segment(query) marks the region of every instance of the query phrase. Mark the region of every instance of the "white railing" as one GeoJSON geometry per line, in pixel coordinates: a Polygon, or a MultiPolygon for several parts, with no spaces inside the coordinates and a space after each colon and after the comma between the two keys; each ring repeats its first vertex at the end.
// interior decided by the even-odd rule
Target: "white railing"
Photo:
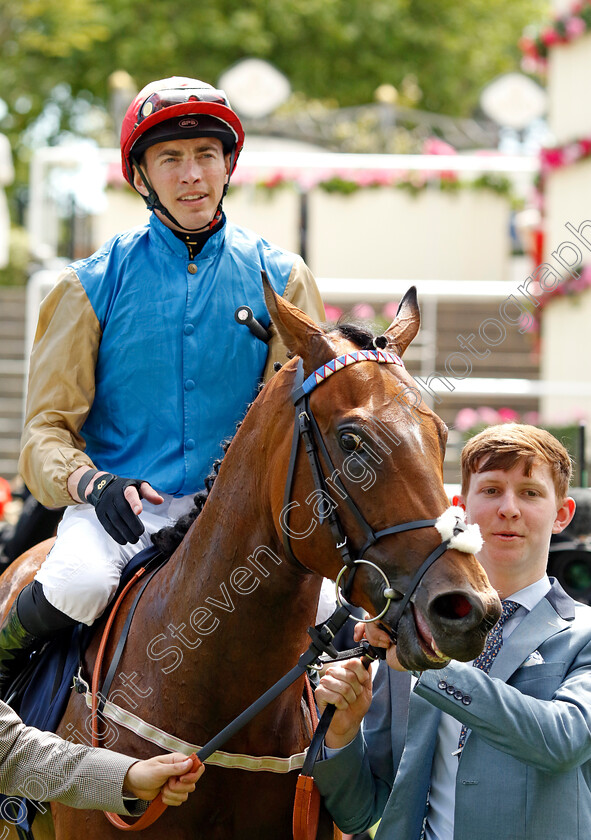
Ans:
{"type": "MultiPolygon", "coordinates": [[[[442,281],[380,280],[337,278],[318,278],[317,282],[324,301],[328,303],[343,303],[374,300],[381,301],[401,296],[412,285],[417,285],[422,302],[423,332],[423,347],[427,346],[427,351],[421,353],[421,375],[427,376],[435,371],[434,342],[430,339],[436,335],[436,305],[438,300],[472,300],[477,296],[481,299],[502,300],[514,290],[514,284],[510,282],[451,283],[442,281]]],[[[538,398],[548,394],[568,396],[591,396],[591,383],[566,380],[555,381],[533,380],[518,378],[488,378],[471,376],[463,380],[454,380],[454,394],[458,396],[523,397],[538,398]]],[[[28,359],[36,328],[39,306],[43,298],[53,286],[59,274],[59,269],[45,269],[37,272],[30,277],[27,292],[25,359],[28,359]]],[[[434,381],[432,390],[443,397],[450,395],[449,390],[434,381]]]]}

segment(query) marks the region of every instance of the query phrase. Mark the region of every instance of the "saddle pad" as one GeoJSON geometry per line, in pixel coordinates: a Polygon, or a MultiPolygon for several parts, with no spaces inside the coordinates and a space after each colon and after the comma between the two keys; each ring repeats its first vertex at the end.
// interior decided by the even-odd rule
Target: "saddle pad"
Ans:
{"type": "MultiPolygon", "coordinates": [[[[55,732],[65,710],[73,683],[73,677],[78,668],[79,660],[90,642],[95,628],[79,624],[70,629],[61,633],[45,648],[36,661],[16,710],[26,724],[48,731],[55,732]]],[[[119,593],[136,571],[159,553],[155,547],[149,547],[135,555],[124,570],[117,593],[111,603],[115,602],[119,593]]]]}

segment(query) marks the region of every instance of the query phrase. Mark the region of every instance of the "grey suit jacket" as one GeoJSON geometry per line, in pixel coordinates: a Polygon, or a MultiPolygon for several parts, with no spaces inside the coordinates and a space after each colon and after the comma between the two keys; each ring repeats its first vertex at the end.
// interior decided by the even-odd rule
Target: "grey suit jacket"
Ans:
{"type": "Polygon", "coordinates": [[[548,595],[527,615],[502,647],[489,675],[465,663],[452,661],[444,670],[424,672],[409,699],[410,677],[381,665],[376,678],[374,700],[364,722],[363,733],[333,758],[317,763],[314,777],[339,828],[351,833],[360,832],[382,818],[375,840],[419,840],[426,812],[432,764],[441,710],[472,728],[459,761],[456,785],[454,840],[587,840],[591,835],[591,609],[570,599],[555,580],[548,595]]]}
{"type": "Polygon", "coordinates": [[[75,807],[84,808],[96,808],[126,814],[137,814],[146,809],[146,803],[138,799],[123,800],[122,791],[125,775],[136,759],[103,749],[95,749],[65,741],[56,735],[26,726],[9,706],[0,701],[0,792],[12,796],[23,796],[38,802],[53,800],[75,807]]]}

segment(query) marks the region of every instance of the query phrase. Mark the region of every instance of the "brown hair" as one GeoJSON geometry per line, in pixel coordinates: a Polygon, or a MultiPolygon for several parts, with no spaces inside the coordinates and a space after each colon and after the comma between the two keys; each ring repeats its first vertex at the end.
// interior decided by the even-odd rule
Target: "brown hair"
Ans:
{"type": "Polygon", "coordinates": [[[567,496],[572,473],[571,459],[566,449],[555,437],[545,430],[529,425],[509,423],[490,427],[468,440],[461,454],[462,495],[466,496],[472,474],[495,470],[511,470],[520,460],[524,462],[525,474],[530,475],[534,463],[545,463],[550,467],[557,500],[560,504],[567,496]]]}

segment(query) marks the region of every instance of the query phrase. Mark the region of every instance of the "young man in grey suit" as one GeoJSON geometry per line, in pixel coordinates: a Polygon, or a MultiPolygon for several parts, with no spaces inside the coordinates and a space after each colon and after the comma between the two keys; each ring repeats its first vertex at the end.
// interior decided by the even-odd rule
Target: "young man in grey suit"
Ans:
{"type": "MultiPolygon", "coordinates": [[[[591,608],[574,601],[546,573],[550,537],[570,524],[576,505],[567,495],[572,469],[566,449],[547,432],[530,426],[513,424],[489,428],[469,441],[462,454],[462,495],[453,501],[465,507],[468,521],[479,524],[485,545],[477,556],[502,599],[510,601],[507,620],[495,633],[500,644],[488,659],[489,673],[469,663],[451,661],[442,669],[413,674],[404,671],[386,633],[368,630],[372,643],[388,647],[387,663],[381,663],[373,684],[358,660],[331,667],[315,692],[320,709],[330,702],[338,706],[327,737],[325,759],[316,764],[315,779],[336,822],[343,831],[359,833],[381,820],[375,840],[559,840],[587,840],[591,829],[591,608]]],[[[494,648],[489,634],[487,648],[494,648]]]]}

